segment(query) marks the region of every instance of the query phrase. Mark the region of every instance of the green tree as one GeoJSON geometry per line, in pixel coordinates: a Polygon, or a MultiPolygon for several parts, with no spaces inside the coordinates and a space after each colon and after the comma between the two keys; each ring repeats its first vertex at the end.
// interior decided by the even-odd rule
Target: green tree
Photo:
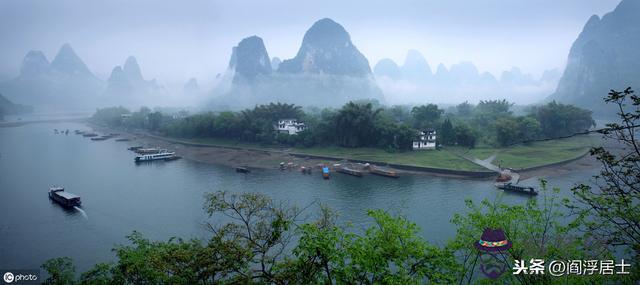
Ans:
{"type": "Polygon", "coordinates": [[[361,147],[374,145],[377,139],[374,135],[376,130],[375,122],[382,109],[378,109],[374,110],[372,103],[362,104],[358,104],[353,102],[349,102],[340,109],[334,119],[335,135],[338,145],[349,147],[361,147]]]}
{"type": "Polygon", "coordinates": [[[464,146],[469,148],[473,148],[475,146],[476,142],[476,135],[472,129],[468,126],[465,124],[459,124],[454,127],[454,129],[455,137],[457,145],[464,146]]]}
{"type": "Polygon", "coordinates": [[[519,140],[519,127],[518,123],[515,119],[511,118],[501,118],[495,123],[496,133],[496,137],[497,141],[500,146],[508,146],[515,143],[519,140]]]}
{"type": "MultiPolygon", "coordinates": [[[[620,247],[624,250],[633,253],[636,264],[640,257],[640,147],[638,133],[640,125],[640,99],[630,87],[621,92],[612,90],[604,101],[617,106],[620,122],[610,123],[601,132],[611,149],[602,146],[592,148],[590,152],[602,165],[602,171],[595,178],[596,187],[589,184],[581,184],[572,190],[578,202],[568,205],[579,214],[586,217],[585,222],[587,236],[595,239],[610,247],[620,247]]],[[[634,278],[640,279],[640,270],[635,266],[634,278]]]]}
{"type": "Polygon", "coordinates": [[[456,141],[455,132],[452,124],[449,118],[446,118],[440,128],[439,137],[440,140],[443,145],[450,145],[448,146],[454,145],[456,141]]]}
{"type": "Polygon", "coordinates": [[[561,104],[554,101],[544,105],[533,108],[530,114],[537,119],[540,123],[542,133],[545,137],[552,138],[567,136],[576,133],[586,131],[593,126],[595,126],[595,122],[592,117],[592,112],[588,110],[582,109],[575,106],[561,104]]]}
{"type": "Polygon", "coordinates": [[[471,117],[474,111],[474,106],[467,101],[463,102],[463,103],[456,105],[456,114],[461,117],[466,118],[471,117]]]}
{"type": "Polygon", "coordinates": [[[419,129],[428,128],[432,128],[436,127],[442,114],[444,113],[444,110],[439,109],[437,105],[433,104],[424,105],[413,107],[411,113],[413,116],[414,123],[414,127],[419,129]]]}
{"type": "Polygon", "coordinates": [[[115,127],[121,126],[123,122],[122,117],[123,114],[130,114],[130,111],[125,108],[120,106],[121,107],[112,107],[97,109],[95,113],[92,115],[91,120],[96,123],[103,124],[108,126],[115,127]]]}
{"type": "Polygon", "coordinates": [[[541,123],[534,118],[530,116],[522,116],[516,118],[518,126],[518,131],[519,141],[524,142],[528,142],[539,138],[541,134],[541,123]]]}
{"type": "Polygon", "coordinates": [[[55,285],[69,285],[76,284],[75,279],[75,268],[72,259],[67,257],[62,257],[58,258],[51,259],[46,262],[40,267],[48,273],[49,277],[44,280],[42,284],[55,285]]]}

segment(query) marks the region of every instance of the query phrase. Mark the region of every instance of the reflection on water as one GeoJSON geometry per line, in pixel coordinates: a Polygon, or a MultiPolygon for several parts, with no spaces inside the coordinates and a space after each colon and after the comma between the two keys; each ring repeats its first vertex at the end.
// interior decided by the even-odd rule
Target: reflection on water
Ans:
{"type": "MultiPolygon", "coordinates": [[[[127,143],[111,140],[95,142],[77,135],[55,135],[52,129],[87,129],[84,125],[73,123],[33,124],[12,128],[0,128],[0,257],[0,268],[36,268],[50,257],[67,256],[74,258],[80,270],[85,270],[93,264],[113,260],[112,246],[126,242],[126,235],[136,230],[153,239],[166,239],[173,236],[190,237],[206,237],[208,233],[202,223],[209,220],[202,208],[204,193],[223,190],[234,192],[256,191],[264,193],[281,202],[302,207],[309,206],[309,216],[316,212],[320,202],[339,212],[341,221],[351,223],[356,231],[360,231],[372,222],[366,215],[366,209],[384,209],[395,214],[401,214],[418,224],[425,239],[441,245],[455,234],[455,229],[450,223],[453,214],[465,211],[465,199],[479,201],[485,198],[494,199],[501,192],[495,189],[490,180],[475,180],[422,176],[403,176],[396,180],[373,175],[360,178],[336,174],[329,180],[322,179],[319,172],[307,176],[294,171],[257,170],[248,175],[238,174],[232,168],[193,162],[185,159],[164,163],[135,164],[127,143]],[[67,210],[47,200],[47,189],[53,184],[62,185],[70,191],[82,197],[83,208],[67,210]]],[[[563,196],[568,194],[571,185],[589,180],[594,171],[582,171],[561,176],[549,177],[550,185],[561,187],[563,196]]],[[[529,197],[505,194],[502,198],[506,203],[524,203],[529,197]]]]}

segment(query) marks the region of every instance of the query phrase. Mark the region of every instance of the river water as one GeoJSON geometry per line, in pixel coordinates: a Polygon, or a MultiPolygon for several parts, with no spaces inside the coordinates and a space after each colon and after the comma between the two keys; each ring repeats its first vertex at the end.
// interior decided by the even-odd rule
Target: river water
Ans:
{"type": "MultiPolygon", "coordinates": [[[[453,214],[465,212],[465,198],[480,202],[483,198],[495,199],[500,192],[493,187],[491,180],[470,180],[418,175],[392,179],[375,176],[360,178],[334,173],[331,180],[323,180],[318,172],[311,175],[275,170],[257,170],[248,175],[239,174],[229,167],[206,164],[185,160],[137,165],[133,162],[133,154],[126,150],[128,143],[111,140],[95,142],[72,133],[74,129],[90,129],[80,123],[40,123],[0,129],[0,268],[36,269],[46,260],[53,257],[68,256],[73,258],[79,270],[86,270],[96,263],[112,261],[115,256],[111,250],[114,245],[127,243],[126,236],[136,229],[148,238],[165,240],[173,236],[202,238],[208,235],[202,223],[210,221],[202,208],[204,193],[222,190],[233,192],[255,191],[265,193],[277,201],[308,208],[305,213],[312,215],[317,212],[319,203],[324,203],[340,213],[341,222],[350,222],[357,232],[372,222],[366,215],[366,209],[384,209],[390,212],[404,215],[419,225],[421,235],[433,244],[442,245],[455,234],[455,228],[450,222],[453,214]],[[47,190],[53,184],[62,185],[70,192],[81,195],[83,203],[82,210],[66,210],[47,199],[47,190]],[[71,130],[69,135],[54,134],[53,128],[71,130]]],[[[563,195],[568,195],[570,187],[576,183],[589,180],[596,170],[583,170],[547,178],[552,186],[561,187],[563,195]]],[[[529,197],[504,194],[501,199],[510,204],[526,202],[529,197]]],[[[524,182],[535,185],[537,177],[524,182]]]]}

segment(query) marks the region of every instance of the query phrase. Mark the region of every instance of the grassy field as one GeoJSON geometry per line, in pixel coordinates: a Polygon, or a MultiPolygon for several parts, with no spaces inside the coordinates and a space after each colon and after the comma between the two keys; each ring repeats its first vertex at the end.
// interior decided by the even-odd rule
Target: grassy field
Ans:
{"type": "Polygon", "coordinates": [[[555,163],[575,158],[585,153],[593,146],[600,143],[600,138],[591,136],[578,136],[570,138],[548,141],[536,142],[529,144],[518,145],[506,148],[478,148],[467,151],[467,154],[480,159],[485,159],[496,153],[496,157],[493,163],[504,167],[510,167],[515,169],[532,167],[555,163]]]}
{"type": "Polygon", "coordinates": [[[371,148],[357,148],[357,149],[338,147],[314,147],[310,148],[297,148],[290,150],[293,152],[317,155],[329,156],[363,160],[375,161],[416,166],[438,168],[459,170],[482,171],[485,169],[460,157],[452,152],[444,150],[422,151],[415,151],[391,153],[381,149],[371,148]]]}
{"type": "Polygon", "coordinates": [[[470,150],[462,148],[450,148],[434,151],[414,151],[391,153],[381,149],[373,148],[316,147],[306,148],[285,148],[278,146],[240,142],[233,140],[211,138],[193,139],[176,139],[185,142],[207,144],[214,146],[226,146],[277,151],[286,149],[291,152],[314,155],[327,156],[349,159],[356,159],[434,168],[474,171],[482,171],[486,169],[464,159],[461,155],[485,159],[496,154],[496,158],[493,163],[505,167],[510,167],[515,169],[539,166],[567,160],[577,157],[587,152],[589,148],[599,142],[597,138],[589,136],[579,136],[571,138],[525,144],[504,148],[480,147],[470,150]]]}

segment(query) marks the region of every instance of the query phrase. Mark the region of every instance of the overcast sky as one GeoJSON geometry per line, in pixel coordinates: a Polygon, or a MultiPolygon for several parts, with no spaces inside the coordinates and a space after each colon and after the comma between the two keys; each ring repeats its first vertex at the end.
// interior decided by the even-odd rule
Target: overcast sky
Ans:
{"type": "Polygon", "coordinates": [[[563,69],[569,49],[589,17],[594,14],[601,15],[614,9],[619,0],[446,0],[347,1],[343,0],[297,1],[234,0],[196,1],[123,0],[113,1],[79,0],[44,1],[34,0],[0,0],[0,81],[17,76],[22,58],[30,49],[42,50],[51,61],[59,47],[68,41],[95,74],[106,79],[114,66],[123,64],[126,57],[133,54],[137,57],[146,78],[157,78],[162,82],[183,82],[194,76],[201,82],[209,80],[226,68],[232,47],[245,37],[255,35],[263,38],[270,56],[277,56],[284,59],[293,57],[298,49],[305,31],[318,19],[328,17],[343,25],[350,34],[354,43],[368,59],[372,68],[379,59],[389,57],[401,64],[408,49],[416,49],[423,53],[433,69],[441,62],[448,66],[461,61],[473,61],[481,71],[489,71],[498,77],[502,70],[517,66],[523,70],[538,76],[546,69],[558,68],[563,69]]]}

